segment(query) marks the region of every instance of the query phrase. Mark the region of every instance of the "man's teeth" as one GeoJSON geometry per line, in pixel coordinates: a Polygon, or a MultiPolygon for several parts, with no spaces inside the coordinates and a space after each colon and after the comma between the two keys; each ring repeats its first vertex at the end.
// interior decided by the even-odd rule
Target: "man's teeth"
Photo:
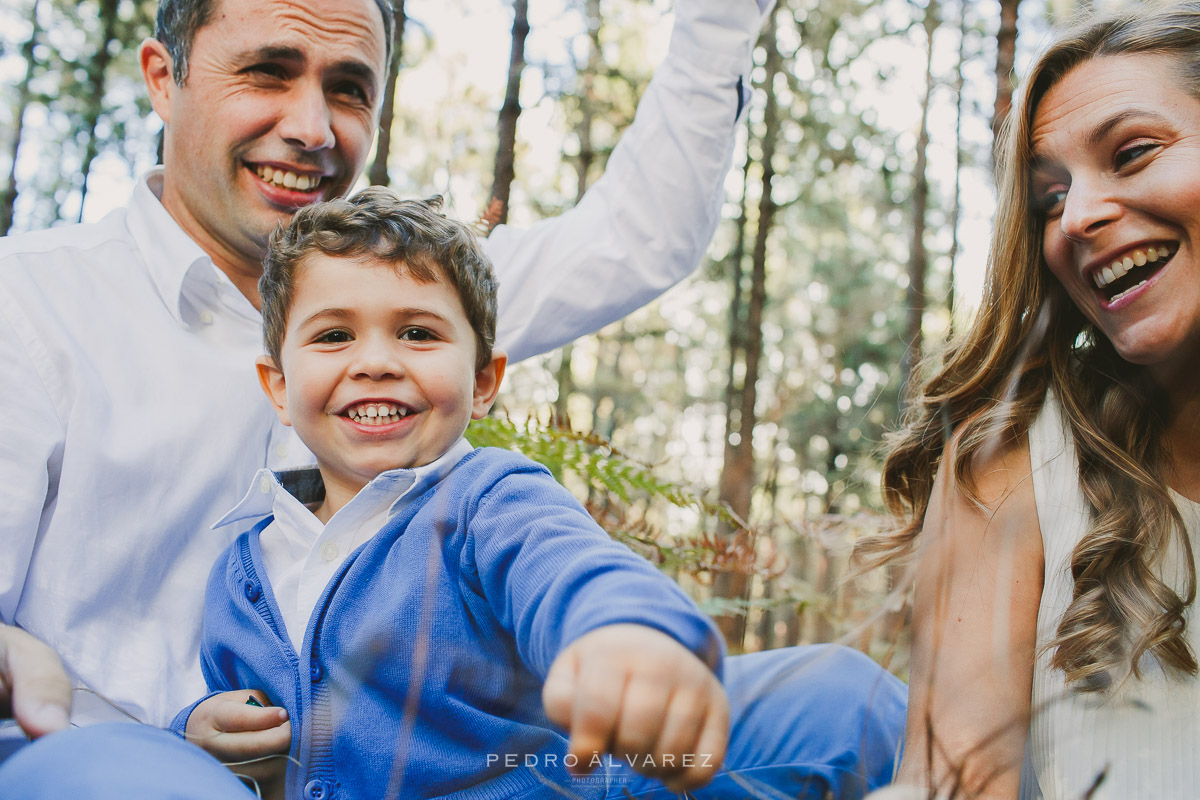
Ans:
{"type": "Polygon", "coordinates": [[[1093,274],[1094,283],[1099,288],[1104,288],[1116,280],[1123,277],[1131,270],[1169,257],[1171,253],[1166,247],[1151,247],[1144,250],[1137,250],[1121,259],[1116,261],[1093,274]]]}
{"type": "Polygon", "coordinates": [[[393,423],[410,413],[409,409],[401,406],[379,403],[373,403],[352,407],[347,413],[350,418],[359,423],[369,425],[380,425],[393,423]]]}
{"type": "Polygon", "coordinates": [[[266,182],[286,188],[302,191],[308,191],[317,187],[321,181],[321,177],[301,175],[285,170],[260,165],[256,170],[259,177],[266,182]]]}

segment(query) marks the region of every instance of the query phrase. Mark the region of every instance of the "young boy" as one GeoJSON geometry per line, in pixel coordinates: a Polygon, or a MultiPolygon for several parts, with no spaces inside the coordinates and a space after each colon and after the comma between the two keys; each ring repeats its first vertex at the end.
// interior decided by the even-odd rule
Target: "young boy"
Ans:
{"type": "MultiPolygon", "coordinates": [[[[369,189],[350,198],[306,208],[272,239],[260,287],[267,354],[257,362],[261,384],[283,423],[294,428],[319,462],[317,493],[305,492],[304,474],[258,473],[245,499],[217,525],[244,529],[209,576],[201,660],[211,695],[179,713],[172,727],[229,764],[289,751],[287,796],[312,798],[556,796],[558,785],[574,796],[602,796],[614,787],[570,777],[598,764],[625,763],[678,791],[704,784],[721,764],[728,734],[728,705],[718,679],[723,651],[716,630],[672,581],[600,530],[578,503],[541,466],[508,451],[471,448],[462,437],[469,420],[486,415],[501,384],[507,357],[493,348],[496,285],[486,259],[467,227],[444,218],[431,203],[398,200],[386,190],[369,189]]],[[[236,771],[279,780],[279,757],[236,771]]]]}

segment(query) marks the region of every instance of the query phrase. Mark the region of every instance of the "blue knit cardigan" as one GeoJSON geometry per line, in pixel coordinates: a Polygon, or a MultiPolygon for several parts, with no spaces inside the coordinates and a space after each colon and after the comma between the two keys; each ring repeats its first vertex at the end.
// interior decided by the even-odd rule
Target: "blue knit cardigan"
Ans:
{"type": "MultiPolygon", "coordinates": [[[[540,696],[542,682],[554,658],[573,640],[603,625],[638,622],[670,634],[720,673],[723,650],[718,631],[675,584],[645,560],[611,539],[542,466],[511,452],[489,448],[472,451],[442,481],[426,490],[348,558],[327,586],[308,623],[301,654],[290,643],[263,568],[258,536],[270,518],[240,536],[217,562],[208,582],[201,654],[203,672],[211,692],[257,687],[290,713],[294,764],[288,767],[288,797],[315,800],[392,797],[498,798],[560,796],[545,784],[571,782],[563,766],[567,740],[545,719],[540,696]]],[[[604,796],[604,786],[579,781],[569,787],[576,796],[604,796]]],[[[181,734],[195,703],[178,714],[171,727],[181,734]]]]}

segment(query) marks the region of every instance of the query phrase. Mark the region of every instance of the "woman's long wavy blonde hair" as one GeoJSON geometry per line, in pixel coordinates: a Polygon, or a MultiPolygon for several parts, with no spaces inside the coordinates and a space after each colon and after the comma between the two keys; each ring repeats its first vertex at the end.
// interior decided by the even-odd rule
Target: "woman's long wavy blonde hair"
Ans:
{"type": "Polygon", "coordinates": [[[1138,662],[1148,652],[1171,672],[1197,674],[1197,660],[1185,637],[1185,610],[1196,597],[1196,576],[1189,539],[1163,477],[1169,456],[1164,440],[1166,401],[1143,368],[1127,362],[1079,311],[1045,265],[1042,253],[1043,220],[1031,200],[1031,126],[1039,101],[1070,69],[1094,57],[1137,53],[1170,55],[1178,61],[1181,78],[1192,94],[1200,98],[1200,2],[1146,5],[1086,22],[1061,37],[1037,61],[1008,117],[998,150],[998,206],[982,305],[971,326],[946,350],[930,380],[908,406],[901,430],[889,440],[882,478],[885,504],[902,526],[862,544],[858,553],[870,565],[912,557],[937,472],[949,441],[955,440],[954,480],[973,499],[972,471],[982,456],[1025,435],[1051,389],[1059,402],[1077,448],[1081,489],[1092,509],[1091,526],[1072,553],[1073,598],[1050,645],[1052,663],[1082,690],[1099,690],[1130,671],[1139,677],[1138,662]],[[1161,579],[1159,557],[1177,544],[1184,555],[1186,581],[1181,595],[1161,579]]]}

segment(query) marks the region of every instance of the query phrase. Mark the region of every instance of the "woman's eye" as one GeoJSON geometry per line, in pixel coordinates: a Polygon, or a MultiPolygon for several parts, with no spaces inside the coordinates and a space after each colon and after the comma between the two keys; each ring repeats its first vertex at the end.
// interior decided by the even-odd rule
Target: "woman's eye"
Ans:
{"type": "Polygon", "coordinates": [[[318,343],[342,343],[351,341],[353,339],[348,332],[343,330],[332,330],[323,333],[317,336],[314,341],[318,343]]]}
{"type": "Polygon", "coordinates": [[[1064,186],[1054,186],[1041,192],[1038,197],[1037,203],[1039,211],[1045,216],[1052,217],[1061,213],[1067,197],[1068,188],[1064,186]]]}
{"type": "Polygon", "coordinates": [[[1117,169],[1120,169],[1156,148],[1159,145],[1149,142],[1135,144],[1125,147],[1118,151],[1114,158],[1114,162],[1117,169]]]}

